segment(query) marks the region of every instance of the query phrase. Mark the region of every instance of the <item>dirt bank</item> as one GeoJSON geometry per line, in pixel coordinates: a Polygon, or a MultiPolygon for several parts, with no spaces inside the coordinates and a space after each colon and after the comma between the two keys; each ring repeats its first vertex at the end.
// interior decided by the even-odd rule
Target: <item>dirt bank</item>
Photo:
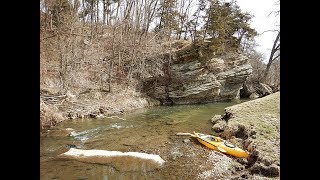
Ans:
{"type": "Polygon", "coordinates": [[[277,92],[262,98],[246,102],[225,108],[225,114],[221,116],[215,116],[212,120],[214,126],[212,127],[214,134],[226,139],[244,149],[248,150],[252,154],[252,158],[248,160],[239,160],[229,163],[230,167],[234,167],[234,172],[240,166],[238,163],[244,165],[244,169],[236,173],[242,175],[239,177],[258,179],[262,177],[273,178],[279,179],[280,173],[280,92],[277,92]]]}
{"type": "Polygon", "coordinates": [[[158,105],[160,102],[152,99],[130,88],[125,88],[117,87],[115,91],[111,92],[107,92],[99,90],[89,90],[84,92],[78,93],[73,93],[69,91],[62,95],[53,95],[49,94],[40,96],[40,129],[47,129],[65,120],[69,119],[84,118],[88,117],[93,118],[100,118],[111,115],[115,115],[123,113],[129,112],[136,109],[158,105]]]}

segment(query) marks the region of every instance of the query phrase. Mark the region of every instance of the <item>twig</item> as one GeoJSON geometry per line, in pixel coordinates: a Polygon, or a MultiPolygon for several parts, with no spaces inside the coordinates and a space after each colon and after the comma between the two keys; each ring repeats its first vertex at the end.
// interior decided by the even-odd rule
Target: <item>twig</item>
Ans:
{"type": "Polygon", "coordinates": [[[58,96],[39,96],[42,98],[50,98],[48,99],[53,98],[59,98],[63,97],[62,98],[67,96],[65,95],[60,95],[58,96]]]}

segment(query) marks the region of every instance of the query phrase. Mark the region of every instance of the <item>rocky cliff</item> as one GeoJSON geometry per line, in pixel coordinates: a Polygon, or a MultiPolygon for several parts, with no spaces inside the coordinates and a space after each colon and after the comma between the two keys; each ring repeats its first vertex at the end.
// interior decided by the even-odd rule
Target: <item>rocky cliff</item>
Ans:
{"type": "Polygon", "coordinates": [[[247,78],[252,72],[252,67],[248,62],[248,58],[237,52],[230,52],[222,54],[215,54],[214,48],[210,46],[210,42],[193,43],[189,43],[185,41],[177,41],[170,44],[172,50],[161,57],[164,63],[162,69],[163,75],[155,77],[154,76],[147,78],[144,82],[144,89],[147,94],[152,97],[159,100],[163,104],[181,104],[204,103],[210,102],[230,100],[239,98],[240,90],[247,78]]]}

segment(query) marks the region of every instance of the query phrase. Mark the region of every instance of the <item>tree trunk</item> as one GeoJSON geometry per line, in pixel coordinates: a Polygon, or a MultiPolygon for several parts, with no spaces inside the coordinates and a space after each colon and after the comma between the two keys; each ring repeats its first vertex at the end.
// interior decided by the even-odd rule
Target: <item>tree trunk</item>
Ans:
{"type": "Polygon", "coordinates": [[[98,3],[99,5],[99,0],[97,0],[96,3],[96,33],[98,33],[98,29],[99,17],[99,10],[98,3]]]}
{"type": "Polygon", "coordinates": [[[66,86],[65,88],[65,77],[64,62],[63,50],[61,46],[62,41],[61,39],[61,35],[58,35],[58,40],[59,56],[60,60],[59,63],[59,67],[60,65],[59,70],[60,82],[62,86],[62,90],[65,90],[66,86]]]}
{"type": "Polygon", "coordinates": [[[145,37],[147,37],[150,26],[150,24],[154,16],[155,11],[156,13],[156,9],[158,2],[158,0],[156,0],[156,2],[155,3],[152,11],[148,13],[148,17],[145,33],[145,37]]]}
{"type": "Polygon", "coordinates": [[[94,13],[93,9],[94,5],[94,1],[92,0],[91,1],[91,8],[90,6],[91,10],[91,40],[93,37],[93,25],[94,13]]]}
{"type": "Polygon", "coordinates": [[[185,26],[184,40],[187,40],[187,38],[188,26],[185,26]]]}
{"type": "Polygon", "coordinates": [[[274,57],[275,53],[279,50],[280,46],[280,44],[277,45],[278,40],[279,42],[280,35],[280,31],[279,31],[277,36],[274,42],[271,52],[267,65],[267,66],[264,72],[263,76],[261,80],[262,82],[266,82],[266,79],[268,75],[271,65],[278,56],[276,57],[274,57]]]}
{"type": "Polygon", "coordinates": [[[106,0],[103,0],[103,24],[107,23],[106,22],[106,16],[107,8],[107,4],[106,0]]]}
{"type": "Polygon", "coordinates": [[[193,42],[195,42],[197,35],[197,29],[198,19],[200,12],[200,11],[199,9],[196,20],[194,27],[194,33],[193,42]]]}
{"type": "Polygon", "coordinates": [[[111,82],[112,78],[112,74],[113,64],[113,59],[110,59],[110,63],[109,74],[109,85],[108,83],[109,92],[113,91],[112,90],[111,87],[112,89],[111,85],[112,81],[111,82]]]}
{"type": "Polygon", "coordinates": [[[47,29],[47,21],[48,17],[47,19],[48,13],[47,1],[45,0],[44,3],[45,15],[44,28],[46,31],[47,29]]]}

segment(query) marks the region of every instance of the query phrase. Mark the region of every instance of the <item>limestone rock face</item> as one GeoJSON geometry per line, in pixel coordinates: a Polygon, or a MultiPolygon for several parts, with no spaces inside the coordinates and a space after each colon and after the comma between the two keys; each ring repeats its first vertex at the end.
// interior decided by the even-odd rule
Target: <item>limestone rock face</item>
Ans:
{"type": "Polygon", "coordinates": [[[167,54],[162,57],[164,62],[163,69],[163,75],[156,77],[149,77],[144,82],[144,89],[148,95],[158,100],[163,104],[182,104],[203,103],[237,99],[240,97],[240,90],[247,78],[252,72],[252,67],[248,62],[248,58],[240,53],[233,52],[229,52],[222,55],[217,55],[210,49],[210,45],[208,43],[196,44],[186,45],[179,49],[172,50],[171,56],[167,54]]]}

